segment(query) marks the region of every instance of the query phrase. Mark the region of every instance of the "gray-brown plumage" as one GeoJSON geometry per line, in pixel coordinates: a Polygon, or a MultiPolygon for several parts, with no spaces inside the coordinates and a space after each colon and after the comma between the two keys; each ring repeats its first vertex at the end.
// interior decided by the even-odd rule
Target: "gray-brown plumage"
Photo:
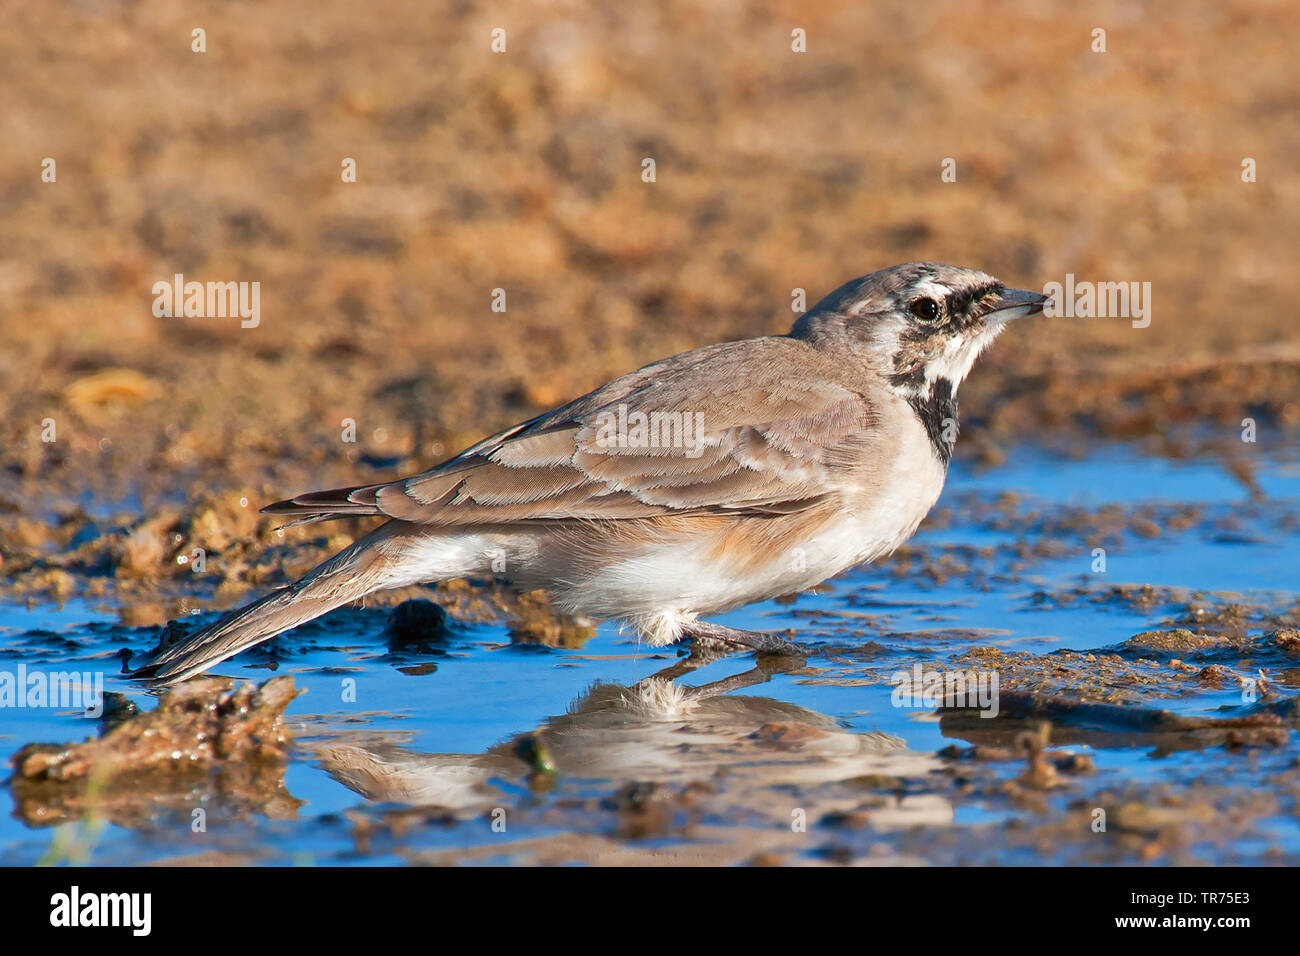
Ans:
{"type": "Polygon", "coordinates": [[[710,347],[670,358],[619,379],[559,409],[488,438],[437,468],[400,481],[303,495],[267,507],[266,513],[312,518],[370,514],[412,521],[455,525],[565,519],[619,519],[693,513],[760,513],[798,511],[824,496],[824,484],[832,470],[852,465],[873,417],[863,393],[872,383],[797,339],[772,337],[710,347]],[[697,457],[686,447],[623,448],[599,446],[596,415],[619,404],[648,412],[694,414],[707,400],[706,429],[697,457]],[[727,390],[703,397],[698,386],[706,379],[732,383],[727,390]],[[816,376],[806,381],[791,380],[786,371],[795,364],[816,376]]]}
{"type": "Polygon", "coordinates": [[[182,680],[276,634],[380,588],[487,573],[503,574],[525,588],[546,587],[563,611],[629,622],[654,645],[694,632],[765,649],[790,649],[779,639],[700,622],[697,617],[813,585],[837,572],[890,551],[909,536],[939,495],[956,427],[955,389],[1008,318],[1042,309],[1043,296],[1012,290],[982,272],[917,262],[854,280],[832,293],[796,323],[792,333],[706,347],[649,365],[540,417],[492,436],[431,470],[397,481],[301,495],[263,509],[302,522],[371,514],[389,521],[294,584],[253,603],[155,656],[138,674],[162,681],[182,680]]]}

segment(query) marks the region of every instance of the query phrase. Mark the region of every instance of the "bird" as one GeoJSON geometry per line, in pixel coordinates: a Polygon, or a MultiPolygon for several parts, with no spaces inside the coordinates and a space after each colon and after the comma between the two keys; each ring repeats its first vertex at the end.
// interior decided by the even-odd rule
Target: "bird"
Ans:
{"type": "Polygon", "coordinates": [[[663,647],[686,638],[717,646],[798,655],[807,649],[776,634],[733,628],[706,619],[758,601],[806,590],[848,569],[886,556],[911,536],[941,495],[957,434],[957,391],[978,357],[1013,319],[1041,312],[1050,299],[1036,292],[1011,288],[983,271],[929,262],[911,262],[853,279],[827,295],[794,322],[790,332],[711,345],[660,360],[614,380],[560,407],[485,438],[439,465],[404,479],[297,495],[261,509],[293,524],[371,516],[387,520],[298,579],[158,650],[131,674],[159,686],[185,680],[283,632],[379,590],[458,578],[503,577],[522,590],[545,589],[561,613],[628,626],[651,647],[663,647]]]}

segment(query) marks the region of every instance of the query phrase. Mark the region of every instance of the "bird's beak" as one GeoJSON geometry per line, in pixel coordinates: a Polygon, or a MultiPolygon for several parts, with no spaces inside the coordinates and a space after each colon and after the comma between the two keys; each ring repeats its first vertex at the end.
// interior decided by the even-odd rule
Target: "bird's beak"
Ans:
{"type": "Polygon", "coordinates": [[[1003,324],[1012,320],[1041,312],[1051,300],[1046,296],[1036,292],[1007,288],[984,314],[985,320],[1003,324]]]}

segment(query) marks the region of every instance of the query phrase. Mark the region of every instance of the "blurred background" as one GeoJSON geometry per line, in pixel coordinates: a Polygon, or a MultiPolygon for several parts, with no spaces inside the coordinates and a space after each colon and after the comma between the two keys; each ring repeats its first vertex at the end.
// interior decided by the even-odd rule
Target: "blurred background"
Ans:
{"type": "Polygon", "coordinates": [[[1127,319],[1051,319],[1019,327],[1001,340],[963,390],[963,454],[995,458],[1009,440],[1072,447],[1096,435],[1160,435],[1182,421],[1236,435],[1247,413],[1267,430],[1300,425],[1296,180],[1300,100],[1290,48],[1300,8],[1284,2],[1075,3],[1061,2],[697,3],[439,2],[129,3],[7,3],[0,35],[0,372],[0,516],[10,557],[87,509],[186,507],[203,496],[248,497],[245,509],[309,488],[377,480],[432,464],[479,438],[659,357],[720,340],[787,331],[794,288],[806,289],[808,305],[849,278],[904,261],[928,258],[983,269],[1020,288],[1076,278],[1152,283],[1151,327],[1135,330],[1127,319]],[[261,325],[245,330],[235,318],[155,318],[152,285],[179,272],[188,280],[260,282],[261,325]],[[1257,161],[1257,183],[1241,181],[1245,157],[1257,161]],[[356,159],[356,183],[341,181],[343,159],[356,159]],[[57,161],[57,182],[42,182],[44,158],[57,161]],[[943,159],[955,159],[957,182],[941,181],[943,159]],[[792,30],[806,31],[806,53],[792,52],[792,30]],[[193,30],[205,30],[206,53],[192,52],[193,30]],[[356,421],[356,443],[342,441],[344,419],[356,421]],[[642,181],[643,159],[655,159],[656,181],[642,181]],[[506,52],[490,49],[495,28],[505,30],[506,52]],[[1106,30],[1106,53],[1093,52],[1095,28],[1106,30]],[[496,288],[507,293],[506,312],[491,311],[496,288]]]}

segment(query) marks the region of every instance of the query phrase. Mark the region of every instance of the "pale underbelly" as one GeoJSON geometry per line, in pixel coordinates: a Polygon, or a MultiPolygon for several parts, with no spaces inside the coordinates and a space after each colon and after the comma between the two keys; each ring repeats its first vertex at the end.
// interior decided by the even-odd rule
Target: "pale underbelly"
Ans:
{"type": "Polygon", "coordinates": [[[805,590],[850,568],[893,550],[913,532],[922,515],[908,515],[905,522],[883,528],[878,520],[864,521],[847,514],[833,520],[817,535],[792,545],[770,549],[721,549],[711,536],[660,543],[632,556],[607,561],[570,585],[554,582],[549,586],[557,605],[568,612],[598,618],[614,618],[634,621],[662,614],[683,616],[716,614],[777,596],[805,590]]]}
{"type": "Polygon", "coordinates": [[[938,497],[943,481],[942,468],[913,468],[906,479],[887,483],[892,492],[854,509],[836,507],[820,513],[804,512],[777,517],[684,522],[668,526],[636,522],[563,526],[543,524],[437,533],[425,529],[405,544],[392,581],[387,586],[487,574],[509,579],[523,589],[546,589],[560,611],[592,618],[627,621],[657,644],[676,639],[682,622],[809,588],[851,567],[884,556],[910,537],[938,497]]]}

